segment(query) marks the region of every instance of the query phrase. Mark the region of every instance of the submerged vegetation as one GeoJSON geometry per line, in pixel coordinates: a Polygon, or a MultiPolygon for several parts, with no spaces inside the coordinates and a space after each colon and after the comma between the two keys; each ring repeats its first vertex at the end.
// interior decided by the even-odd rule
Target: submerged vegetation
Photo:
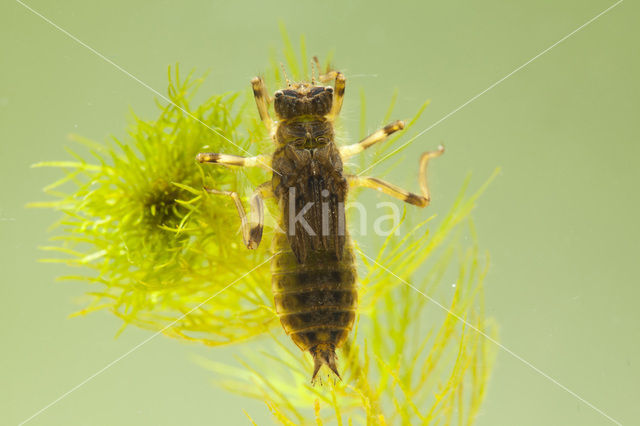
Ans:
{"type": "MultiPolygon", "coordinates": [[[[312,387],[309,382],[311,360],[286,339],[275,314],[270,289],[268,250],[273,221],[266,223],[264,243],[256,251],[248,251],[241,242],[237,212],[230,199],[208,195],[203,186],[238,192],[246,203],[251,188],[269,179],[266,171],[199,166],[193,159],[202,150],[252,156],[273,149],[256,111],[249,91],[212,96],[196,107],[192,98],[203,79],[180,75],[178,66],[169,72],[168,105],[161,105],[159,117],[149,120],[136,117],[126,139],[102,144],[73,134],[83,153],[70,152],[74,160],[38,163],[35,167],[57,167],[65,173],[63,178],[44,189],[54,200],[31,204],[35,207],[52,208],[62,213],[52,245],[42,248],[55,254],[46,260],[80,267],[81,273],[60,278],[91,282],[91,302],[74,315],[83,315],[96,310],[109,310],[128,324],[162,332],[168,336],[213,346],[234,344],[242,355],[235,366],[223,365],[208,358],[197,361],[215,373],[216,383],[231,391],[266,402],[275,420],[283,424],[472,424],[481,406],[493,360],[493,347],[478,331],[492,336],[496,331],[483,312],[483,281],[488,263],[477,247],[470,213],[483,188],[469,196],[466,183],[447,215],[412,225],[406,210],[398,235],[393,234],[360,252],[359,277],[360,306],[356,329],[339,355],[343,381],[326,380],[323,386],[312,387]],[[247,340],[260,336],[260,340],[247,344],[247,340]]],[[[303,40],[300,59],[284,33],[285,58],[295,80],[310,75],[303,40]]],[[[281,72],[275,59],[265,79],[271,89],[282,85],[281,72]]],[[[369,159],[380,158],[392,149],[397,136],[385,143],[369,159]]],[[[413,124],[426,105],[409,124],[413,124]]]]}

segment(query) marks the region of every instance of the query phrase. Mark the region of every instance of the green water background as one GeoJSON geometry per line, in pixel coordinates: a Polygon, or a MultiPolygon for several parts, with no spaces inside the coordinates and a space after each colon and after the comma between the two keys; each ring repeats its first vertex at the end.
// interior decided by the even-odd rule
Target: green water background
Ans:
{"type": "MultiPolygon", "coordinates": [[[[481,245],[491,253],[491,270],[486,283],[486,311],[500,326],[500,342],[625,425],[640,420],[640,329],[638,263],[640,251],[638,141],[640,107],[638,5],[627,0],[436,126],[414,142],[401,158],[412,167],[393,170],[390,180],[417,189],[413,167],[417,154],[444,142],[448,151],[430,170],[434,203],[429,213],[445,213],[469,171],[478,185],[499,165],[503,171],[482,198],[474,215],[481,245]]],[[[427,97],[433,101],[415,128],[427,128],[608,7],[613,1],[465,2],[241,2],[169,1],[51,2],[32,0],[28,4],[160,92],[166,91],[166,67],[177,62],[185,69],[212,70],[202,93],[242,90],[268,63],[268,48],[281,46],[277,22],[282,19],[294,39],[304,32],[310,54],[336,50],[335,63],[348,74],[348,88],[343,113],[345,127],[355,138],[358,134],[359,90],[367,89],[368,131],[379,125],[394,89],[400,90],[395,118],[409,117],[427,97]]],[[[68,320],[88,286],[82,283],[54,283],[54,277],[70,272],[66,267],[36,263],[54,217],[50,211],[24,209],[26,202],[45,199],[40,189],[60,175],[55,170],[29,169],[32,162],[66,158],[67,134],[73,132],[98,140],[124,135],[129,108],[146,118],[155,116],[154,94],[14,1],[0,4],[0,183],[3,195],[0,204],[0,336],[2,343],[0,411],[3,424],[17,424],[149,336],[151,332],[131,329],[114,341],[119,320],[105,312],[68,320]]],[[[247,424],[242,407],[261,425],[271,418],[262,404],[226,393],[210,385],[211,375],[189,360],[192,354],[232,360],[234,348],[217,350],[156,338],[37,417],[31,424],[165,425],[178,424],[247,424]]],[[[603,425],[611,422],[509,354],[499,350],[494,374],[477,425],[603,425]]],[[[373,168],[372,174],[383,172],[388,164],[373,168]]]]}

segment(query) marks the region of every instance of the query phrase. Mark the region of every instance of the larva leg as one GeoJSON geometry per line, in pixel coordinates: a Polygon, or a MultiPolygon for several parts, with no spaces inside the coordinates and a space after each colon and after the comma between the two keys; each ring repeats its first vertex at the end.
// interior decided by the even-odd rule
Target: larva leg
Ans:
{"type": "Polygon", "coordinates": [[[389,136],[397,131],[404,129],[405,123],[402,121],[396,121],[387,125],[368,136],[359,142],[355,144],[344,146],[339,148],[342,158],[345,159],[357,154],[361,152],[375,144],[386,140],[389,136]]]}
{"type": "MultiPolygon", "coordinates": [[[[334,119],[340,112],[342,107],[346,85],[346,77],[339,71],[329,70],[324,74],[319,76],[319,82],[326,82],[334,80],[334,93],[331,112],[327,115],[329,119],[334,119]]],[[[319,70],[321,68],[317,57],[313,57],[316,63],[319,70]]]]}
{"type": "Polygon", "coordinates": [[[444,151],[444,147],[440,146],[438,150],[423,153],[420,159],[419,174],[419,179],[422,195],[415,194],[388,182],[372,177],[350,175],[346,176],[351,186],[363,186],[381,191],[391,196],[413,205],[420,207],[425,207],[429,205],[430,201],[430,193],[427,180],[427,167],[429,159],[440,156],[444,151]]]}
{"type": "Polygon", "coordinates": [[[271,157],[267,155],[260,155],[253,157],[244,157],[232,155],[207,152],[197,153],[196,160],[201,163],[212,163],[226,165],[245,167],[260,167],[271,172],[271,157]]]}
{"type": "Polygon", "coordinates": [[[259,245],[262,238],[264,218],[264,205],[263,200],[272,196],[271,182],[265,182],[257,187],[253,193],[250,202],[251,219],[248,219],[240,198],[236,192],[215,190],[217,189],[204,188],[208,193],[219,195],[225,195],[231,197],[235,204],[241,221],[243,241],[248,249],[256,249],[259,245]]]}
{"type": "Polygon", "coordinates": [[[268,111],[269,101],[269,96],[265,86],[264,80],[260,77],[256,77],[251,80],[254,96],[259,113],[261,119],[265,125],[270,135],[274,127],[274,123],[270,116],[268,111]]]}

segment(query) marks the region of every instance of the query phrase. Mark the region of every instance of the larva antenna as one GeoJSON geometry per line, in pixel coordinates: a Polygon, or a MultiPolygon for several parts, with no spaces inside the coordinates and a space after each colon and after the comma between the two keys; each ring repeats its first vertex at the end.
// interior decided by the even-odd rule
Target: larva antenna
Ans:
{"type": "Polygon", "coordinates": [[[316,85],[316,81],[317,73],[319,70],[316,70],[315,65],[315,61],[313,60],[317,58],[315,56],[314,59],[311,60],[311,83],[314,87],[316,85]]]}
{"type": "Polygon", "coordinates": [[[288,87],[291,87],[291,82],[289,79],[285,70],[285,67],[283,63],[281,62],[280,64],[283,75],[288,87]]]}

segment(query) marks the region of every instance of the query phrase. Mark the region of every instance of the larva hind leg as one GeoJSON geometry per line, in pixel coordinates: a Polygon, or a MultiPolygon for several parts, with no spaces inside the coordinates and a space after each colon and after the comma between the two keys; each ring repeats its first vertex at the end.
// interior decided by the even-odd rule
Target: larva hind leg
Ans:
{"type": "Polygon", "coordinates": [[[242,233],[243,241],[248,249],[256,249],[259,245],[262,238],[264,219],[264,204],[263,200],[272,196],[271,182],[265,182],[257,187],[253,193],[250,202],[251,219],[248,218],[240,198],[236,192],[218,190],[209,188],[204,189],[209,193],[219,195],[223,195],[231,197],[235,204],[241,220],[242,233]]]}

